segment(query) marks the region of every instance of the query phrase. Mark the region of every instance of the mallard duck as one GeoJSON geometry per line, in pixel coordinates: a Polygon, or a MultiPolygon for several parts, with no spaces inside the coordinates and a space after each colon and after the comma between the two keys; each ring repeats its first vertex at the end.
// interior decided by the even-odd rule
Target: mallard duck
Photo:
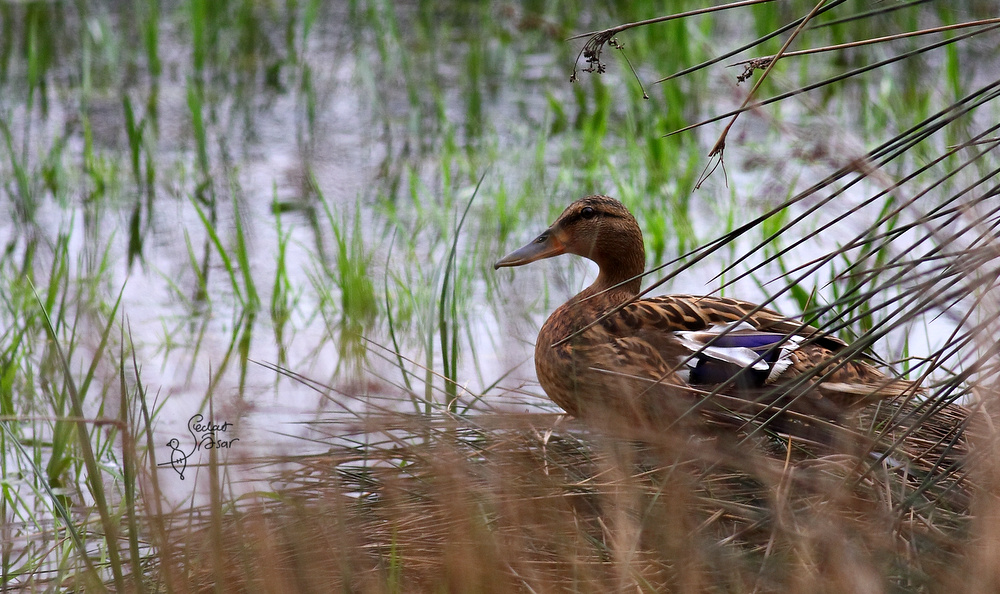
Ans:
{"type": "Polygon", "coordinates": [[[549,398],[573,416],[594,419],[622,418],[628,422],[676,420],[697,403],[705,409],[706,393],[722,399],[729,411],[733,401],[801,413],[832,419],[850,408],[884,398],[895,397],[917,389],[912,382],[889,378],[868,362],[856,358],[845,360],[835,354],[848,345],[839,339],[766,308],[732,298],[673,295],[637,298],[645,265],[643,237],[637,221],[622,203],[608,196],[588,196],[569,205],[555,222],[535,239],[496,262],[495,269],[518,266],[567,253],[589,258],[600,267],[595,282],[555,310],[541,327],[536,344],[534,358],[538,380],[549,398]],[[628,304],[606,317],[608,312],[624,304],[628,304]]]}

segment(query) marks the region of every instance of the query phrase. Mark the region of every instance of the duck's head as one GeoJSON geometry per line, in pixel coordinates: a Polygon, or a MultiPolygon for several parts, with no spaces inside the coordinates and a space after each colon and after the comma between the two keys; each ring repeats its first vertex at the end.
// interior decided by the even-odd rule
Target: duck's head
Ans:
{"type": "MultiPolygon", "coordinates": [[[[582,198],[569,205],[550,227],[528,244],[512,252],[495,263],[494,268],[521,266],[532,262],[566,253],[578,255],[594,261],[600,267],[600,274],[594,285],[606,288],[637,276],[644,271],[645,255],[641,231],[634,217],[622,203],[611,197],[596,195],[582,198]]],[[[640,282],[637,277],[634,282],[636,293],[640,282]]]]}

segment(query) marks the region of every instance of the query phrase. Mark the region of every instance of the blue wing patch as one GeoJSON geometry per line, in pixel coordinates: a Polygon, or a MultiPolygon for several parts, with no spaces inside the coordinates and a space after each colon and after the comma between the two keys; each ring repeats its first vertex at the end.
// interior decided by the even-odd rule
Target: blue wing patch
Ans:
{"type": "Polygon", "coordinates": [[[691,352],[686,363],[689,372],[688,381],[692,384],[719,384],[736,379],[737,387],[760,387],[772,383],[792,364],[791,353],[799,347],[800,337],[778,333],[761,332],[744,322],[713,326],[709,329],[700,331],[684,331],[675,333],[680,342],[691,352]]]}

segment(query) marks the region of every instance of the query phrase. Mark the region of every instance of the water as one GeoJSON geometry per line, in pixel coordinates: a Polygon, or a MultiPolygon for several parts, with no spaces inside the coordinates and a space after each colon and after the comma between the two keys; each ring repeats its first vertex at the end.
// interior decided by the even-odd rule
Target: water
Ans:
{"type": "MultiPolygon", "coordinates": [[[[120,324],[124,319],[147,394],[161,404],[154,427],[157,461],[169,460],[169,439],[193,441],[186,424],[211,401],[217,422],[233,422],[232,456],[322,452],[305,420],[365,408],[370,399],[410,407],[396,359],[375,348],[363,361],[342,357],[355,332],[391,349],[388,307],[415,393],[425,395],[423,363],[442,371],[437,307],[457,219],[481,176],[484,180],[456,245],[457,317],[450,322],[463,354],[456,376],[465,402],[508,373],[500,386],[542,393],[532,380],[531,341],[548,312],[593,279],[594,268],[564,258],[511,273],[493,273],[492,261],[540,231],[569,201],[590,192],[610,192],[634,206],[646,228],[667,219],[662,235],[647,237],[664,261],[754,216],[874,144],[871,119],[883,116],[886,128],[904,129],[907,118],[816,94],[742,115],[728,142],[725,175],[718,170],[698,192],[690,193],[722,124],[663,140],[664,133],[741,103],[747,86],[734,86],[735,71],[721,66],[665,85],[649,86],[651,80],[690,64],[717,48],[754,37],[734,14],[688,25],[684,48],[671,48],[656,28],[621,36],[652,99],[643,101],[626,62],[607,49],[608,72],[568,83],[579,42],[563,41],[569,33],[652,16],[640,6],[588,11],[555,3],[542,13],[515,4],[350,2],[322,3],[306,34],[310,5],[221,2],[202,17],[193,2],[156,5],[88,4],[86,14],[64,4],[8,5],[5,20],[15,30],[36,11],[57,23],[40,45],[53,53],[33,55],[22,36],[5,62],[0,110],[10,141],[3,152],[0,236],[6,252],[0,274],[9,284],[32,249],[35,284],[44,290],[65,235],[69,272],[60,289],[68,320],[80,315],[84,337],[62,328],[60,337],[74,344],[72,369],[83,374],[97,354],[97,335],[121,290],[110,349],[101,355],[100,381],[115,387],[120,324]],[[351,246],[357,216],[361,237],[350,257],[372,286],[339,285],[337,233],[351,246]],[[276,363],[339,389],[327,398],[254,362],[276,363]],[[280,335],[270,313],[275,285],[286,287],[291,314],[280,335]],[[344,321],[344,293],[356,304],[373,297],[374,314],[344,321]],[[122,102],[127,98],[144,129],[138,144],[130,144],[122,102]],[[160,74],[154,72],[140,32],[155,27],[160,74]],[[241,228],[250,270],[243,270],[237,254],[241,228]],[[249,302],[252,286],[261,297],[256,311],[249,302]],[[138,149],[139,176],[132,171],[132,149],[138,149]],[[198,117],[204,120],[204,143],[199,142],[198,117]],[[39,68],[44,85],[29,82],[39,68]],[[195,32],[205,17],[203,43],[195,32]]],[[[764,237],[757,232],[663,289],[711,293],[721,268],[764,237]]],[[[786,257],[790,267],[814,259],[877,215],[877,205],[786,257]]],[[[836,68],[836,56],[797,63],[778,73],[769,95],[815,78],[808,69],[836,68]]],[[[536,410],[547,401],[494,389],[486,404],[536,410]]],[[[892,180],[876,178],[841,198],[847,210],[892,180]]],[[[886,93],[886,79],[875,75],[850,87],[862,98],[886,93]]],[[[747,278],[726,293],[759,300],[770,290],[747,278]]],[[[947,324],[909,352],[930,353],[953,327],[947,324]]],[[[992,56],[968,56],[970,78],[981,79],[992,56]]],[[[32,306],[21,303],[0,314],[8,329],[32,306]]],[[[840,212],[833,207],[802,228],[801,233],[840,212]]],[[[883,342],[892,356],[902,354],[898,335],[883,342]]],[[[773,265],[756,277],[763,283],[781,272],[773,265]]],[[[443,403],[443,381],[433,378],[435,399],[443,403]]],[[[26,361],[39,361],[41,346],[25,351],[26,361]]],[[[795,314],[797,303],[784,297],[780,308],[795,314]]],[[[102,401],[92,394],[86,403],[95,415],[102,401]]],[[[832,274],[816,274],[815,284],[823,285],[832,274]]]]}

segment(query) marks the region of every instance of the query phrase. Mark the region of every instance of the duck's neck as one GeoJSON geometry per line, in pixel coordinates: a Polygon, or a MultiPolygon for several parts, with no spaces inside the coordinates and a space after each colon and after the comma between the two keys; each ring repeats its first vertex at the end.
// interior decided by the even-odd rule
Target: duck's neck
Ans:
{"type": "Polygon", "coordinates": [[[637,295],[641,288],[641,275],[644,270],[645,262],[645,254],[641,243],[631,249],[623,249],[609,257],[604,258],[597,262],[600,271],[594,283],[577,295],[574,301],[590,298],[591,301],[598,301],[605,305],[616,305],[637,295]]]}

